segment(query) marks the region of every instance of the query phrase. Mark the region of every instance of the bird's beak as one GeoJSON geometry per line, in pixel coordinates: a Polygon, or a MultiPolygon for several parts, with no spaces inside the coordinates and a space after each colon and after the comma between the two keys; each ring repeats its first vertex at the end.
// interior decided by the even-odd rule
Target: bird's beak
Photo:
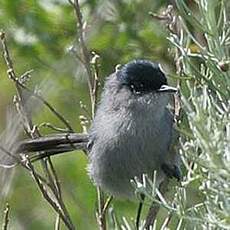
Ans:
{"type": "Polygon", "coordinates": [[[160,89],[157,90],[157,92],[169,92],[174,93],[178,92],[178,89],[174,87],[166,85],[162,85],[160,89]]]}

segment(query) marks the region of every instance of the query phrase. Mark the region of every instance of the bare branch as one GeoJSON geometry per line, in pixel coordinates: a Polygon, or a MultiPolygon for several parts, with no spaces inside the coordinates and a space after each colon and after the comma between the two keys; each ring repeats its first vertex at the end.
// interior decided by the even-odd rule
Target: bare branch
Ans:
{"type": "MultiPolygon", "coordinates": [[[[91,117],[94,118],[97,101],[97,96],[99,81],[98,82],[99,77],[98,73],[99,73],[98,55],[94,53],[94,57],[91,59],[89,50],[87,48],[84,38],[84,24],[82,20],[82,16],[80,8],[79,1],[78,0],[74,0],[74,4],[69,0],[70,3],[74,8],[77,20],[77,29],[79,36],[79,41],[83,56],[83,60],[86,71],[88,76],[87,77],[89,91],[90,95],[91,103],[91,117]],[[93,65],[93,70],[92,68],[93,65]]],[[[98,207],[97,214],[97,219],[99,227],[101,230],[105,230],[106,228],[106,219],[103,211],[105,206],[105,200],[103,192],[101,191],[99,187],[97,189],[97,195],[98,199],[97,203],[98,207]]],[[[81,58],[80,61],[82,61],[81,58]]]]}
{"type": "MultiPolygon", "coordinates": [[[[38,99],[45,105],[49,108],[50,111],[58,117],[60,121],[62,121],[65,126],[69,129],[69,132],[73,132],[73,130],[68,121],[52,106],[42,97],[38,94],[32,91],[23,84],[22,83],[23,81],[18,80],[22,78],[23,78],[27,77],[25,76],[31,73],[31,71],[28,71],[25,73],[19,78],[17,76],[14,70],[13,63],[6,43],[5,34],[4,32],[1,32],[0,36],[2,44],[4,54],[4,58],[7,66],[8,68],[7,72],[10,79],[14,81],[18,94],[19,99],[20,107],[24,116],[23,117],[26,121],[27,125],[27,129],[32,126],[32,122],[29,118],[28,112],[26,110],[24,104],[25,104],[23,95],[22,94],[22,89],[26,90],[27,91],[33,96],[38,99]]],[[[31,129],[29,129],[30,133],[31,129]]]]}
{"type": "Polygon", "coordinates": [[[74,132],[68,121],[57,111],[54,107],[50,105],[50,103],[43,98],[43,97],[36,93],[32,91],[16,79],[14,78],[11,79],[14,80],[18,86],[19,86],[23,89],[24,89],[30,93],[31,95],[40,100],[43,104],[47,106],[52,113],[58,117],[56,118],[60,118],[58,119],[63,122],[63,124],[67,127],[69,132],[74,132]]]}
{"type": "Polygon", "coordinates": [[[9,219],[9,215],[10,207],[8,203],[7,202],[6,207],[4,211],[4,217],[3,221],[2,230],[7,230],[8,229],[9,219]]]}
{"type": "Polygon", "coordinates": [[[63,212],[62,208],[57,201],[56,201],[49,196],[47,191],[45,187],[41,181],[37,178],[35,170],[33,166],[27,157],[27,165],[29,166],[31,174],[33,177],[41,192],[43,196],[53,208],[60,216],[63,221],[68,228],[68,229],[72,230],[76,229],[75,228],[70,219],[66,217],[64,213],[63,212]]]}
{"type": "Polygon", "coordinates": [[[74,3],[69,0],[70,4],[73,6],[77,20],[76,26],[77,24],[77,29],[79,36],[79,41],[82,52],[83,58],[83,60],[81,60],[84,64],[87,74],[87,79],[91,102],[93,102],[93,75],[90,62],[91,59],[90,54],[85,43],[84,34],[84,24],[82,20],[82,16],[80,8],[79,1],[78,0],[74,0],[74,3]]]}
{"type": "MultiPolygon", "coordinates": [[[[67,228],[73,230],[75,228],[71,220],[64,203],[62,199],[60,185],[57,178],[57,175],[51,161],[51,159],[43,160],[41,162],[45,174],[48,178],[49,183],[41,176],[36,172],[32,164],[28,158],[24,155],[22,155],[24,160],[20,161],[22,166],[29,170],[34,180],[38,186],[43,196],[53,208],[59,215],[62,220],[65,224],[67,228]],[[51,190],[56,200],[53,199],[51,194],[48,194],[47,187],[51,190]]],[[[39,95],[33,92],[29,89],[23,84],[21,82],[17,76],[14,70],[13,65],[8,48],[6,42],[5,37],[5,33],[0,33],[0,38],[2,43],[5,61],[8,68],[7,72],[10,79],[14,81],[17,92],[16,104],[18,111],[22,116],[25,123],[25,130],[28,135],[33,139],[40,136],[38,129],[33,125],[32,120],[30,116],[26,109],[26,103],[23,95],[22,90],[26,90],[33,96],[34,96],[43,102],[50,110],[52,112],[68,127],[69,131],[73,133],[73,130],[69,124],[64,118],[64,117],[57,112],[48,102],[39,95]]],[[[25,78],[25,74],[21,77],[25,78]]],[[[7,150],[3,152],[8,153],[7,150]]],[[[27,72],[28,75],[30,72],[27,72]]]]}
{"type": "Polygon", "coordinates": [[[56,218],[55,225],[55,230],[60,230],[60,226],[61,228],[60,223],[60,216],[58,213],[56,218]]]}
{"type": "Polygon", "coordinates": [[[57,127],[52,124],[48,122],[44,122],[38,125],[38,129],[41,129],[39,128],[44,127],[49,128],[55,131],[57,131],[62,133],[66,133],[70,130],[66,129],[65,129],[57,127]]]}
{"type": "Polygon", "coordinates": [[[105,216],[103,212],[105,205],[105,201],[104,194],[98,186],[97,188],[98,204],[97,203],[98,207],[96,215],[97,219],[97,220],[99,227],[100,230],[106,230],[106,220],[105,216]]]}
{"type": "Polygon", "coordinates": [[[92,106],[92,117],[94,117],[96,109],[96,107],[98,100],[98,96],[99,80],[99,57],[100,59],[99,55],[93,52],[93,56],[94,55],[91,61],[92,65],[94,69],[94,75],[93,84],[92,99],[93,97],[92,106]]]}
{"type": "MultiPolygon", "coordinates": [[[[145,225],[145,229],[150,229],[151,225],[152,227],[154,222],[155,221],[160,208],[160,203],[155,202],[154,201],[149,209],[146,219],[145,225]]],[[[160,184],[160,188],[159,189],[161,194],[165,194],[167,190],[169,182],[168,178],[167,178],[160,184]]],[[[158,198],[157,198],[157,199],[161,200],[158,198]]]]}

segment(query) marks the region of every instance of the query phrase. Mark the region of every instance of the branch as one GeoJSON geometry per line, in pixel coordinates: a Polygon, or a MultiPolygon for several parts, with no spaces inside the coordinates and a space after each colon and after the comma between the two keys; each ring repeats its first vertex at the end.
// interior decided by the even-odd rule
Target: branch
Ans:
{"type": "Polygon", "coordinates": [[[27,165],[29,166],[31,174],[36,182],[43,196],[54,209],[60,216],[62,220],[65,224],[67,228],[71,230],[75,230],[75,228],[68,216],[67,217],[65,212],[63,212],[62,208],[59,203],[50,197],[42,182],[37,178],[35,170],[33,166],[29,160],[27,158],[27,165]]]}
{"type": "Polygon", "coordinates": [[[6,207],[4,211],[4,217],[3,221],[2,230],[7,230],[8,229],[9,219],[9,215],[10,207],[8,203],[7,202],[6,207]]]}
{"type": "MultiPolygon", "coordinates": [[[[81,61],[83,60],[87,75],[88,86],[90,95],[91,103],[91,108],[92,118],[94,118],[96,108],[97,100],[97,95],[99,83],[98,79],[99,79],[98,75],[99,69],[98,60],[99,56],[98,55],[94,53],[94,57],[91,59],[89,50],[87,48],[84,38],[84,24],[82,20],[82,16],[80,8],[79,1],[78,0],[74,0],[74,4],[71,0],[69,0],[70,3],[73,7],[74,8],[77,20],[77,29],[79,36],[79,41],[83,56],[83,58],[79,60],[81,61]],[[94,67],[92,71],[92,66],[94,67]]],[[[97,213],[97,219],[99,227],[101,230],[105,230],[106,229],[106,225],[105,212],[107,208],[104,209],[105,205],[105,200],[104,195],[100,188],[98,186],[97,191],[97,196],[98,200],[97,203],[98,208],[97,213]]]]}
{"type": "MultiPolygon", "coordinates": [[[[156,219],[158,213],[161,206],[160,203],[155,202],[154,201],[149,209],[146,219],[145,225],[145,229],[150,229],[152,225],[153,227],[154,222],[156,219]]],[[[159,191],[163,196],[166,192],[168,187],[169,181],[167,177],[160,185],[159,191]]],[[[160,201],[160,200],[159,196],[157,199],[160,201]]]]}
{"type": "Polygon", "coordinates": [[[79,41],[83,56],[83,60],[82,60],[87,73],[87,79],[91,102],[93,102],[93,73],[92,73],[90,61],[91,61],[90,54],[85,43],[84,36],[84,27],[82,19],[82,16],[80,8],[79,1],[78,0],[74,0],[74,3],[70,1],[69,1],[72,6],[73,6],[77,20],[76,26],[77,24],[77,29],[79,36],[79,41]]]}
{"type": "MultiPolygon", "coordinates": [[[[24,154],[22,162],[20,161],[21,165],[25,168],[31,173],[32,177],[38,186],[43,196],[53,208],[57,212],[67,228],[73,230],[75,228],[70,218],[62,199],[60,185],[58,181],[56,173],[50,158],[41,161],[43,168],[44,173],[48,178],[48,182],[39,175],[35,170],[32,164],[24,154]],[[52,194],[49,194],[46,188],[48,187],[51,190],[52,194]],[[54,200],[52,195],[53,194],[56,200],[54,200]]],[[[30,115],[26,109],[26,104],[25,100],[23,96],[22,90],[26,90],[31,93],[31,95],[39,99],[68,127],[70,131],[73,131],[67,121],[45,100],[39,95],[34,93],[21,83],[15,72],[12,60],[7,46],[5,37],[5,33],[1,32],[0,37],[3,49],[5,62],[8,68],[7,72],[9,77],[15,84],[17,90],[17,94],[16,105],[18,111],[22,116],[26,133],[33,139],[40,136],[38,129],[33,124],[30,115]]],[[[24,75],[22,75],[22,79],[26,78],[24,73],[24,75]]],[[[3,152],[8,153],[7,150],[3,152]]]]}

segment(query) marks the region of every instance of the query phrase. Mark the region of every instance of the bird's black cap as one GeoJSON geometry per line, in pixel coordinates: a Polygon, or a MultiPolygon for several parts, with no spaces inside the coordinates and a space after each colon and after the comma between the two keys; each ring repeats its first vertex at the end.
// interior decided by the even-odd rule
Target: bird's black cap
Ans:
{"type": "Polygon", "coordinates": [[[163,85],[167,85],[167,80],[164,74],[161,70],[158,63],[156,63],[146,60],[142,60],[138,59],[130,62],[124,65],[117,73],[117,77],[121,84],[126,86],[130,88],[130,90],[140,93],[146,93],[159,90],[163,85]]]}

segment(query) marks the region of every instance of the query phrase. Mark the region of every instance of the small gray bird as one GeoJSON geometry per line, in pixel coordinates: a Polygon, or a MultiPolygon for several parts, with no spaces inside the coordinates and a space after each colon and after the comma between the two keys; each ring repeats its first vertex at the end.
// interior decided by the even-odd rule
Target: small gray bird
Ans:
{"type": "Polygon", "coordinates": [[[157,64],[147,60],[135,60],[126,64],[119,70],[109,76],[106,80],[100,103],[97,108],[97,111],[88,135],[80,134],[74,134],[58,135],[51,137],[45,137],[23,142],[19,145],[18,152],[43,151],[47,152],[36,159],[62,152],[69,151],[74,149],[87,148],[89,160],[88,172],[94,183],[112,195],[119,197],[133,197],[134,190],[129,181],[136,177],[140,179],[144,173],[152,177],[154,171],[157,170],[157,183],[159,184],[166,176],[180,179],[180,174],[179,165],[180,159],[174,147],[178,136],[174,128],[174,118],[173,109],[174,95],[177,91],[176,88],[168,86],[166,77],[157,64]]]}
{"type": "Polygon", "coordinates": [[[176,88],[167,85],[167,80],[164,74],[161,70],[158,64],[145,60],[134,60],[125,65],[119,70],[111,75],[106,80],[105,85],[90,132],[89,157],[89,161],[88,172],[95,184],[114,196],[131,198],[134,194],[134,190],[129,181],[135,177],[142,178],[142,174],[148,174],[151,178],[155,169],[157,172],[157,181],[158,185],[166,176],[180,178],[179,163],[179,156],[175,151],[173,145],[176,141],[177,135],[174,129],[174,114],[171,110],[174,97],[173,93],[177,92],[176,88]]]}

